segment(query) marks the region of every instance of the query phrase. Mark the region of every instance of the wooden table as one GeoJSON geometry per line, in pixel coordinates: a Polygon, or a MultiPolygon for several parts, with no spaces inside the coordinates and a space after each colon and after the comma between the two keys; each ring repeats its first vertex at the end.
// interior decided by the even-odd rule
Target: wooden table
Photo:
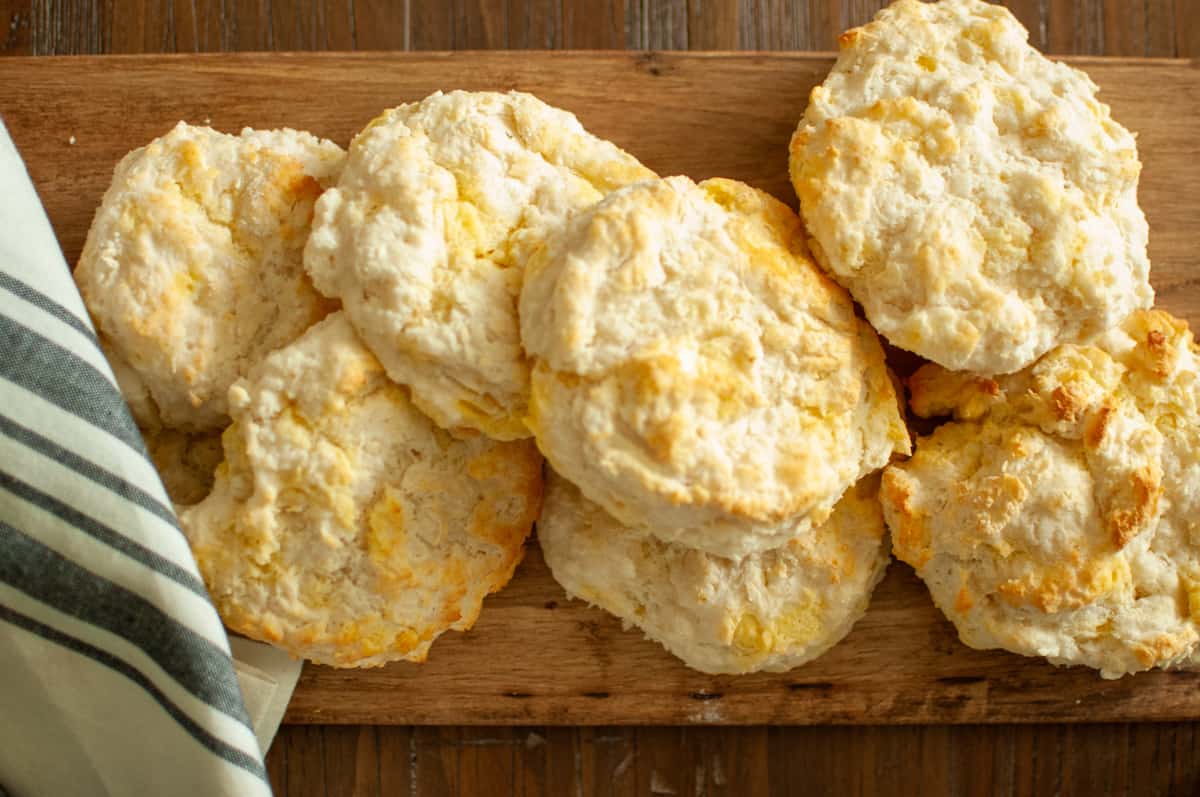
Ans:
{"type": "MultiPolygon", "coordinates": [[[[1200,723],[1075,725],[758,728],[485,728],[284,726],[267,759],[278,794],[625,794],[886,793],[1023,794],[1200,793],[1200,723]]],[[[473,0],[266,0],[237,4],[207,0],[139,4],[130,12],[114,0],[0,0],[0,54],[41,54],[257,50],[564,48],[628,49],[829,49],[840,30],[867,19],[880,4],[877,0],[808,0],[473,0]]],[[[1200,56],[1200,4],[1193,0],[1015,0],[1009,4],[1030,29],[1032,42],[1048,52],[1148,56],[1200,56]]]]}

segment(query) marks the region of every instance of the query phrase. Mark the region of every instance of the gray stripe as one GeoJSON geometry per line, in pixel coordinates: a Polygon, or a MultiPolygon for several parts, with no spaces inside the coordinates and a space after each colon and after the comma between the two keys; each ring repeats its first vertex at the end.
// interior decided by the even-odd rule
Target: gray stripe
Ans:
{"type": "Polygon", "coordinates": [[[188,571],[156,552],[123,535],[95,519],[3,470],[8,463],[0,463],[0,488],[48,512],[78,530],[116,550],[206,599],[208,595],[203,583],[188,571]]]}
{"type": "Polygon", "coordinates": [[[178,622],[141,596],[82,567],[14,527],[0,520],[0,580],[36,599],[82,621],[106,630],[129,641],[158,663],[173,679],[194,696],[250,728],[238,688],[231,657],[211,642],[178,622]]]}
{"type": "Polygon", "coordinates": [[[29,303],[34,305],[71,327],[89,339],[98,346],[98,341],[93,330],[73,313],[44,294],[0,269],[0,287],[5,289],[29,303]]]}
{"type": "Polygon", "coordinates": [[[133,450],[145,456],[144,444],[128,412],[125,402],[117,388],[96,368],[67,349],[24,326],[6,315],[0,314],[0,353],[0,375],[123,441],[133,450]]]}
{"type": "Polygon", "coordinates": [[[61,446],[49,439],[1,414],[0,416],[0,433],[56,461],[79,474],[104,487],[124,499],[156,515],[169,524],[177,526],[176,516],[173,511],[144,490],[90,461],[61,446]]]}
{"type": "Polygon", "coordinates": [[[69,649],[119,673],[137,684],[199,743],[215,755],[267,782],[266,770],[257,759],[230,745],[201,727],[159,690],[149,678],[135,667],[106,651],[68,634],[61,632],[0,603],[0,619],[49,641],[69,649]]]}

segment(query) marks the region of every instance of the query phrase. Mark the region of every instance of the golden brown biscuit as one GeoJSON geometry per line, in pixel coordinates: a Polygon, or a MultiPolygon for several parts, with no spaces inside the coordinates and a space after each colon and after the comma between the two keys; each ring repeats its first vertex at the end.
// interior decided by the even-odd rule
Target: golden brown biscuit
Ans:
{"type": "Polygon", "coordinates": [[[682,176],[621,188],[574,219],[563,236],[553,238],[530,265],[521,299],[522,334],[526,349],[535,359],[529,422],[539,446],[556,470],[627,527],[718,555],[736,557],[778,546],[826,520],[844,490],[909,447],[907,432],[879,342],[868,325],[857,317],[848,295],[818,271],[807,255],[799,218],[779,201],[734,180],[709,180],[698,185],[682,176]]]}
{"type": "Polygon", "coordinates": [[[881,494],[897,557],[913,565],[966,644],[979,648],[1001,648],[1063,664],[1081,664],[1098,669],[1106,677],[1185,664],[1196,655],[1200,632],[1200,369],[1193,337],[1185,324],[1161,311],[1139,311],[1091,346],[1062,345],[1022,372],[995,380],[925,366],[911,378],[912,408],[920,415],[953,413],[955,419],[918,441],[913,459],[886,469],[881,494]]]}
{"type": "Polygon", "coordinates": [[[463,630],[473,626],[485,596],[501,588],[512,576],[541,501],[541,460],[531,442],[500,443],[481,437],[455,439],[414,408],[403,389],[387,379],[380,364],[358,339],[343,314],[337,312],[293,343],[271,354],[229,391],[233,423],[224,435],[226,462],[218,469],[214,489],[203,502],[182,512],[181,520],[216,608],[229,628],[317,662],[339,666],[377,666],[396,659],[423,661],[433,640],[447,629],[463,630]]]}
{"type": "Polygon", "coordinates": [[[977,0],[899,0],[879,13],[875,21],[842,34],[838,61],[824,83],[813,90],[808,108],[791,143],[791,174],[818,261],[861,302],[869,321],[889,341],[949,368],[991,374],[1017,371],[1060,343],[1078,343],[1119,323],[1130,311],[1151,306],[1146,223],[1135,197],[1140,168],[1134,136],[1111,118],[1109,108],[1096,99],[1097,88],[1083,72],[1045,58],[1027,43],[1027,33],[1007,9],[977,0]]]}
{"type": "Polygon", "coordinates": [[[191,431],[218,430],[227,423],[226,394],[231,384],[266,353],[288,343],[329,311],[331,304],[316,292],[302,268],[302,255],[316,198],[342,165],[343,153],[335,144],[295,130],[245,131],[236,136],[180,123],[166,135],[127,155],[116,168],[112,182],[93,221],[75,276],[95,325],[142,385],[130,406],[142,427],[166,426],[191,431]]]}
{"type": "Polygon", "coordinates": [[[801,534],[783,546],[732,560],[632,533],[558,475],[549,474],[545,505],[538,523],[538,540],[552,573],[568,593],[603,608],[638,628],[694,669],[710,673],[781,672],[817,658],[842,639],[866,610],[873,590],[883,576],[890,557],[878,496],[878,477],[869,477],[847,491],[826,522],[801,534]]]}
{"type": "Polygon", "coordinates": [[[608,190],[655,175],[613,144],[589,134],[571,113],[551,107],[529,94],[454,91],[388,110],[369,124],[351,143],[347,166],[336,188],[320,198],[305,263],[320,291],[341,299],[352,323],[395,380],[410,387],[415,404],[445,428],[477,430],[501,440],[529,437],[523,422],[528,399],[529,367],[521,350],[516,307],[526,261],[545,236],[561,227],[572,213],[599,200],[608,190]]]}
{"type": "Polygon", "coordinates": [[[221,436],[219,432],[197,433],[190,434],[170,429],[143,432],[148,452],[171,501],[179,507],[194,505],[202,500],[211,492],[216,470],[223,459],[221,436]]]}

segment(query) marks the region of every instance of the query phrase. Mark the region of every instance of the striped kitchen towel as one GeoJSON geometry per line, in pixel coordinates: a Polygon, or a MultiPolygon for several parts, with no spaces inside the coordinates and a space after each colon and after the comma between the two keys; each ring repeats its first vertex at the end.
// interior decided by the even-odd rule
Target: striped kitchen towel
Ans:
{"type": "Polygon", "coordinates": [[[249,699],[244,703],[227,636],[204,588],[169,501],[118,390],[50,226],[14,146],[0,122],[0,791],[11,795],[110,794],[270,795],[256,724],[268,744],[300,667],[285,657],[258,661],[240,672],[249,699]]]}

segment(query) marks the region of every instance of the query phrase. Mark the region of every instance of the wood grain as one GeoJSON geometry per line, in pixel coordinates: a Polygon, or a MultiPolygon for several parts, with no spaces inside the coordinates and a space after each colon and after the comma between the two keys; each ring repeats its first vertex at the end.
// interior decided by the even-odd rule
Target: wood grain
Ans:
{"type": "Polygon", "coordinates": [[[1200,793],[1200,737],[1189,723],[1083,725],[826,728],[582,728],[531,727],[475,730],[285,726],[267,762],[276,793],[307,797],[353,794],[362,797],[397,794],[626,795],[664,794],[751,797],[756,795],[805,793],[846,795],[899,794],[1024,797],[1135,794],[1187,797],[1200,793]],[[381,751],[413,751],[413,757],[381,758],[381,751]],[[477,769],[482,760],[488,768],[483,774],[477,769]]]}
{"type": "MultiPolygon", "coordinates": [[[[512,585],[489,600],[475,630],[439,639],[428,663],[351,672],[308,666],[288,711],[288,721],[313,723],[664,724],[1020,722],[1183,719],[1200,715],[1200,674],[1154,673],[1107,683],[1084,670],[1056,670],[1046,664],[1001,653],[972,651],[960,645],[908,568],[896,563],[876,594],[870,611],[846,641],[817,662],[783,675],[712,677],[693,672],[604,613],[565,599],[533,546],[512,585]]],[[[0,60],[0,104],[69,259],[74,260],[114,164],[131,145],[148,140],[182,117],[235,131],[243,125],[297,125],[343,142],[380,108],[442,88],[524,88],[578,113],[586,125],[635,152],[659,172],[738,177],[794,203],[786,175],[785,144],[810,88],[829,68],[826,58],[798,55],[572,54],[219,56],[0,60]]],[[[1137,128],[1145,166],[1140,195],[1152,226],[1151,253],[1160,304],[1195,323],[1200,321],[1200,280],[1194,267],[1200,206],[1200,148],[1196,137],[1200,106],[1200,70],[1191,61],[1083,60],[1117,116],[1137,128]]],[[[487,756],[467,766],[491,766],[487,756]]],[[[460,766],[453,778],[470,777],[460,766]]]]}
{"type": "MultiPolygon", "coordinates": [[[[829,50],[843,29],[868,21],[885,0],[241,0],[0,0],[0,54],[29,55],[259,51],[490,49],[654,49],[829,50]]],[[[1030,31],[1030,41],[1040,49],[1060,54],[1184,57],[1200,54],[1200,0],[1005,0],[1030,31]]]]}
{"type": "MultiPolygon", "coordinates": [[[[1200,56],[1200,0],[1174,0],[1175,6],[1175,13],[1174,26],[1175,31],[1176,55],[1183,57],[1193,57],[1200,56]]],[[[1163,28],[1171,28],[1168,23],[1163,28]]]]}

